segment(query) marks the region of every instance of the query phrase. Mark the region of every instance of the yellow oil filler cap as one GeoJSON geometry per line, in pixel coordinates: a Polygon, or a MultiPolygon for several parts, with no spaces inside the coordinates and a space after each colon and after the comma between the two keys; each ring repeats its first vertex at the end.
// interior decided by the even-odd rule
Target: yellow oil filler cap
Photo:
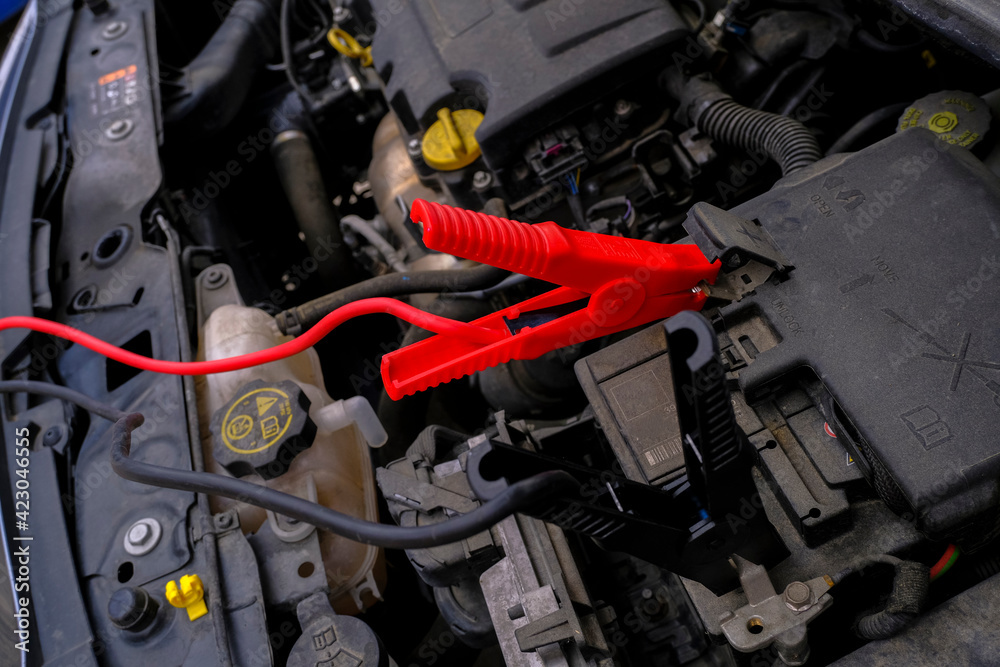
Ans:
{"type": "Polygon", "coordinates": [[[425,133],[422,142],[422,152],[425,162],[431,167],[440,171],[452,171],[469,165],[481,155],[481,150],[475,136],[475,132],[484,118],[481,112],[471,109],[463,109],[452,111],[446,107],[437,111],[437,119],[425,133]]]}
{"type": "Polygon", "coordinates": [[[172,606],[186,609],[190,621],[194,621],[207,614],[208,610],[204,599],[204,589],[200,577],[196,574],[182,576],[178,582],[170,581],[166,584],[165,597],[172,606]]]}

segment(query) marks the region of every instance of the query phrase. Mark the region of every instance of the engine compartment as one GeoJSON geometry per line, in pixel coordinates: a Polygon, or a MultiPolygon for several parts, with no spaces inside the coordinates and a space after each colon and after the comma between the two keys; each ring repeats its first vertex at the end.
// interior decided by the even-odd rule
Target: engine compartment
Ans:
{"type": "Polygon", "coordinates": [[[998,646],[1000,389],[996,308],[1000,209],[998,26],[959,3],[512,0],[241,0],[213,3],[29,3],[4,58],[0,155],[0,388],[5,449],[0,504],[12,594],[11,664],[166,665],[803,665],[992,663],[998,646]],[[212,368],[211,372],[154,371],[77,339],[6,319],[30,315],[66,325],[140,357],[212,368]],[[39,382],[84,394],[104,408],[40,388],[39,382]],[[254,364],[210,367],[243,354],[254,364]],[[30,543],[30,576],[17,568],[30,543]]]}

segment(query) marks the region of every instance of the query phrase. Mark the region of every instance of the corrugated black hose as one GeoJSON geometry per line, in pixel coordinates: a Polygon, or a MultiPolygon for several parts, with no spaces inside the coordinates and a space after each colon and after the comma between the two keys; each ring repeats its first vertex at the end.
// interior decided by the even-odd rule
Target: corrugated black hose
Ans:
{"type": "Polygon", "coordinates": [[[705,77],[694,77],[686,80],[677,70],[671,70],[666,77],[666,83],[671,92],[680,102],[680,116],[708,136],[723,143],[739,147],[749,151],[762,152],[778,163],[785,177],[819,160],[822,155],[818,142],[805,125],[792,118],[747,107],[736,102],[715,83],[705,77]]]}
{"type": "Polygon", "coordinates": [[[832,577],[835,585],[851,574],[875,564],[891,564],[895,570],[892,590],[882,610],[869,613],[858,619],[855,629],[856,635],[869,640],[887,639],[896,635],[910,625],[919,614],[929,591],[930,577],[930,568],[922,563],[907,561],[888,555],[880,555],[866,558],[843,570],[832,577]]]}

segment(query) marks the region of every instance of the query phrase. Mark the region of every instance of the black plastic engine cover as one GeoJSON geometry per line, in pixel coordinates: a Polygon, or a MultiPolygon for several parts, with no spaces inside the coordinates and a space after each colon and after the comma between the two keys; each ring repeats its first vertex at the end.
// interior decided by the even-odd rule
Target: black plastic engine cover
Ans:
{"type": "Polygon", "coordinates": [[[996,509],[1000,502],[1000,312],[994,307],[1000,294],[1000,181],[972,153],[937,140],[931,132],[919,129],[893,136],[858,153],[833,156],[783,181],[769,192],[732,210],[743,218],[758,220],[796,267],[785,281],[772,280],[747,298],[722,310],[726,325],[761,317],[773,331],[773,341],[752,341],[760,352],[738,379],[750,402],[766,393],[769,381],[807,366],[815,371],[835,401],[833,409],[838,435],[849,445],[884,499],[899,513],[913,512],[918,529],[933,537],[985,536],[996,528],[996,509]]]}
{"type": "Polygon", "coordinates": [[[662,67],[662,59],[651,56],[650,52],[683,37],[689,29],[666,0],[616,0],[612,2],[585,2],[572,0],[372,0],[372,8],[378,27],[373,43],[373,58],[386,87],[386,97],[410,134],[432,122],[437,109],[450,102],[465,107],[486,104],[485,117],[476,134],[488,165],[500,169],[521,147],[522,142],[595,98],[595,91],[610,91],[627,80],[638,78],[646,67],[662,67]]]}

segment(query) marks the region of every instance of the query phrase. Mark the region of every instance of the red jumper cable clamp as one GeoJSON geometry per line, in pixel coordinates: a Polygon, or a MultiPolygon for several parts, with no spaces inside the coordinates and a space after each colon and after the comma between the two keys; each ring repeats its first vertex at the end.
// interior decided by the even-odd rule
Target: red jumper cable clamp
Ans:
{"type": "Polygon", "coordinates": [[[710,263],[696,245],[662,244],[563,228],[552,221],[531,225],[417,199],[411,207],[411,219],[422,226],[426,247],[561,285],[555,290],[471,322],[476,326],[493,330],[501,336],[497,341],[485,343],[440,334],[382,356],[381,370],[387,393],[394,400],[514,359],[533,359],[553,350],[612,334],[688,310],[700,310],[707,297],[698,285],[702,280],[714,284],[721,262],[710,263]]]}

